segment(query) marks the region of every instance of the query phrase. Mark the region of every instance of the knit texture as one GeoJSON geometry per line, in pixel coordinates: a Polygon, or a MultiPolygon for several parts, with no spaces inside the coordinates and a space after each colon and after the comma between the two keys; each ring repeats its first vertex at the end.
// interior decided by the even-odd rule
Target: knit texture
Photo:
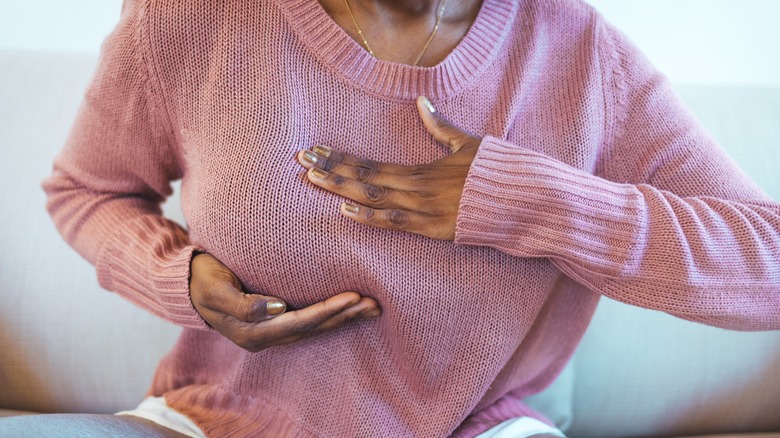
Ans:
{"type": "Polygon", "coordinates": [[[45,185],[49,209],[62,235],[96,267],[101,286],[184,328],[181,338],[160,365],[150,389],[213,436],[473,436],[509,418],[526,415],[545,420],[520,401],[550,384],[576,349],[601,295],[700,322],[738,330],[780,329],[780,208],[741,173],[678,101],[665,80],[627,40],[584,3],[573,0],[485,0],[474,25],[447,59],[431,69],[394,64],[372,58],[312,0],[214,1],[125,0],[119,25],[105,42],[97,70],[66,145],[45,185]],[[417,95],[425,95],[455,124],[484,138],[466,181],[454,243],[356,224],[338,214],[339,197],[308,184],[294,154],[319,143],[371,159],[406,164],[427,163],[448,153],[425,131],[414,106],[417,95]],[[191,305],[188,292],[189,262],[194,250],[208,251],[237,273],[247,291],[279,296],[295,309],[352,289],[377,299],[384,315],[295,343],[249,354],[209,328],[191,305]],[[160,216],[160,203],[170,192],[170,181],[179,178],[187,230],[160,216]]]}

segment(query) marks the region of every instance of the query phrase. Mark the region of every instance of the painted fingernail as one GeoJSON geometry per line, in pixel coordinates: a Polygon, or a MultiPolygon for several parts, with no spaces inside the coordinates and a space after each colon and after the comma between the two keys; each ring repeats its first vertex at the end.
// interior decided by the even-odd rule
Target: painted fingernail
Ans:
{"type": "Polygon", "coordinates": [[[304,151],[303,156],[304,160],[311,164],[315,164],[317,163],[319,159],[317,155],[316,154],[309,151],[304,151]]]}
{"type": "Polygon", "coordinates": [[[350,214],[357,214],[359,211],[359,206],[351,203],[345,203],[347,202],[343,203],[343,207],[346,212],[350,214]]]}
{"type": "Polygon", "coordinates": [[[436,113],[436,109],[426,96],[421,96],[422,103],[425,105],[429,112],[430,113],[436,113]]]}
{"type": "Polygon", "coordinates": [[[328,158],[331,154],[331,149],[327,147],[318,145],[313,148],[314,152],[319,155],[328,158]]]}
{"type": "Polygon", "coordinates": [[[366,311],[360,314],[364,318],[378,317],[381,313],[381,310],[379,309],[371,309],[373,310],[366,311]]]}
{"type": "Polygon", "coordinates": [[[270,316],[274,316],[283,313],[286,309],[286,304],[282,302],[276,301],[271,301],[266,304],[266,314],[270,316]]]}
{"type": "Polygon", "coordinates": [[[328,173],[320,169],[316,168],[311,168],[310,172],[312,176],[318,179],[324,179],[328,177],[328,173]]]}

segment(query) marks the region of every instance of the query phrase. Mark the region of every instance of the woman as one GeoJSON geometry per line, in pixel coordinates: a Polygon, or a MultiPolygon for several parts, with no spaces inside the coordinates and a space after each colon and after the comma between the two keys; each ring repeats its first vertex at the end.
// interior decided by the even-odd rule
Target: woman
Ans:
{"type": "Polygon", "coordinates": [[[104,46],[100,66],[52,177],[45,182],[50,212],[65,238],[96,266],[101,286],[186,329],[171,353],[160,364],[147,400],[139,409],[114,421],[126,427],[218,436],[473,436],[484,433],[508,436],[559,435],[544,418],[520,401],[551,383],[575,350],[601,295],[708,324],[740,330],[780,329],[780,207],[749,182],[677,101],[663,77],[589,6],[575,0],[321,1],[310,0],[166,2],[126,1],[121,21],[104,46]],[[182,178],[182,201],[188,231],[161,217],[159,206],[176,178],[182,178]]]}

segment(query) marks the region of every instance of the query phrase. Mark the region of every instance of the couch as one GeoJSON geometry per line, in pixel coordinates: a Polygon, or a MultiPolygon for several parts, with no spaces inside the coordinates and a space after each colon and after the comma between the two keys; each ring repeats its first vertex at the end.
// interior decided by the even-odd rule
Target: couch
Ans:
{"type": "MultiPolygon", "coordinates": [[[[51,162],[62,145],[97,59],[90,55],[0,52],[0,225],[0,415],[45,412],[109,413],[134,407],[145,394],[156,364],[176,339],[179,329],[98,288],[94,269],[62,241],[45,212],[40,181],[50,173],[51,162]]],[[[780,332],[740,333],[696,325],[661,313],[629,307],[604,298],[581,345],[568,367],[548,390],[529,399],[529,403],[545,413],[572,437],[663,437],[700,435],[780,437],[780,332]]],[[[776,168],[780,137],[780,89],[678,86],[679,94],[752,178],[776,199],[780,199],[780,172],[776,168]]],[[[181,219],[174,196],[165,206],[167,216],[181,219]]]]}

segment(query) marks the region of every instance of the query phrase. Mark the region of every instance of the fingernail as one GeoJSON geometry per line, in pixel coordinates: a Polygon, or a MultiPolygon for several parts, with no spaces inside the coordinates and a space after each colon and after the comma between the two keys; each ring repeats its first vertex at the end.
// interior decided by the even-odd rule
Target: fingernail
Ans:
{"type": "Polygon", "coordinates": [[[310,171],[311,175],[318,179],[323,179],[327,178],[328,174],[328,173],[320,169],[316,168],[312,168],[310,171]]]}
{"type": "Polygon", "coordinates": [[[266,314],[270,316],[274,316],[283,313],[286,309],[286,304],[282,302],[276,301],[271,301],[266,304],[266,314]]]}
{"type": "Polygon", "coordinates": [[[430,113],[436,113],[436,109],[426,96],[421,96],[422,103],[425,105],[429,112],[430,113]]]}
{"type": "Polygon", "coordinates": [[[381,310],[379,309],[375,309],[361,313],[361,316],[365,318],[377,317],[378,316],[381,314],[381,310]]]}
{"type": "Polygon", "coordinates": [[[343,202],[343,207],[345,211],[351,214],[357,214],[359,211],[359,206],[354,204],[345,202],[344,204],[343,202]]]}
{"type": "Polygon", "coordinates": [[[319,155],[328,158],[331,154],[331,149],[327,147],[318,145],[313,148],[314,152],[319,155]]]}
{"type": "Polygon", "coordinates": [[[318,157],[316,154],[309,151],[305,151],[303,154],[303,159],[311,164],[316,164],[318,161],[318,157]]]}

